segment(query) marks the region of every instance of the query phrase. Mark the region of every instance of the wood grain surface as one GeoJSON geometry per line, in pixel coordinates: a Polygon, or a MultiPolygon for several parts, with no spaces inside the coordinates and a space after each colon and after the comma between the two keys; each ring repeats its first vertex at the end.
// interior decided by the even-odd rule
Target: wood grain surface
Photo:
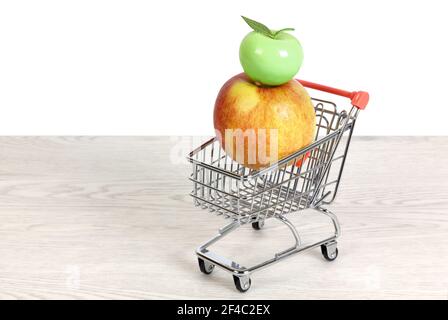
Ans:
{"type": "MultiPolygon", "coordinates": [[[[227,221],[194,207],[190,196],[189,165],[183,160],[191,145],[186,137],[0,137],[0,299],[163,299],[167,298],[308,299],[319,298],[330,299],[391,298],[448,299],[448,137],[355,137],[351,146],[338,198],[329,208],[340,217],[343,232],[339,242],[339,258],[332,263],[324,261],[318,249],[294,256],[252,276],[252,288],[248,293],[240,294],[235,289],[230,274],[218,269],[209,277],[199,272],[194,251],[197,246],[213,236],[227,221]]],[[[262,231],[254,231],[248,225],[215,246],[214,250],[239,262],[249,264],[269,257],[293,242],[287,228],[270,219],[262,231]]],[[[330,231],[328,221],[312,211],[288,216],[297,225],[305,240],[318,239],[330,231]]]]}

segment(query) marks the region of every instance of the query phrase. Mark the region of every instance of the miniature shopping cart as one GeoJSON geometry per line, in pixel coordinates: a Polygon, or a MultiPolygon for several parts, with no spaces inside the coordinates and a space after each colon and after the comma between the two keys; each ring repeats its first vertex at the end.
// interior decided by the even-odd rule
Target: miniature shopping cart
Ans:
{"type": "Polygon", "coordinates": [[[352,134],[359,111],[365,108],[369,99],[368,92],[349,92],[304,81],[299,81],[307,88],[349,98],[351,103],[346,110],[338,110],[336,103],[312,97],[316,115],[316,137],[312,144],[266,168],[258,170],[249,169],[232,160],[222,149],[217,138],[213,138],[190,153],[188,159],[192,164],[193,170],[190,179],[193,183],[192,196],[196,205],[228,219],[230,223],[221,229],[216,236],[198,248],[196,252],[201,272],[208,274],[217,266],[232,273],[236,288],[243,293],[251,287],[250,273],[268,266],[294,254],[320,246],[324,258],[330,261],[337,259],[338,252],[336,239],[340,236],[340,227],[336,216],[323,206],[331,203],[336,197],[352,134]],[[260,230],[268,218],[276,218],[285,224],[291,231],[295,240],[295,245],[283,251],[276,253],[273,258],[253,266],[245,266],[220,256],[208,250],[210,246],[242,225],[250,223],[254,229],[260,230]],[[295,226],[286,218],[286,214],[309,208],[314,209],[331,219],[334,229],[334,235],[313,244],[303,244],[295,226]]]}

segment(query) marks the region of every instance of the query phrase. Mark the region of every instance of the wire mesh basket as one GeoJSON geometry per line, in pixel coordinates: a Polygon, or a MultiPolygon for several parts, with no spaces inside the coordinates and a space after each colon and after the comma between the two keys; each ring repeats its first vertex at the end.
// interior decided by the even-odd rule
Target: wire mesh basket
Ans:
{"type": "Polygon", "coordinates": [[[247,291],[250,286],[250,273],[279,260],[284,256],[320,245],[325,258],[332,261],[337,257],[336,239],[339,235],[339,225],[336,216],[321,206],[331,203],[335,198],[340,182],[355,122],[360,109],[364,109],[368,101],[368,94],[364,92],[349,92],[304,81],[300,81],[304,86],[310,88],[350,98],[352,103],[348,110],[339,110],[334,102],[312,97],[316,116],[316,135],[312,144],[261,170],[250,169],[236,162],[223,151],[217,138],[211,139],[190,153],[188,157],[193,169],[190,179],[193,183],[192,196],[196,205],[231,220],[230,224],[220,230],[217,236],[197,249],[201,272],[210,273],[215,264],[233,273],[235,284],[239,291],[247,291]],[[249,223],[257,230],[263,226],[265,220],[274,217],[285,223],[291,230],[296,241],[295,246],[256,266],[248,268],[213,254],[206,248],[239,226],[249,223]],[[298,232],[294,227],[284,215],[293,212],[297,212],[309,208],[313,208],[332,218],[335,229],[335,237],[307,246],[302,246],[298,232]]]}

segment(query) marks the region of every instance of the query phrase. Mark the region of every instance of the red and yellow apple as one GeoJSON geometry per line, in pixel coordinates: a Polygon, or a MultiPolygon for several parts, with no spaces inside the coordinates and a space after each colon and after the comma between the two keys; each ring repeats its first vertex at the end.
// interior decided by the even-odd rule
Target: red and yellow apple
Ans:
{"type": "Polygon", "coordinates": [[[214,125],[217,135],[222,147],[231,158],[246,167],[253,169],[258,169],[268,166],[308,145],[313,142],[315,130],[315,113],[313,105],[307,92],[299,82],[292,80],[282,85],[274,87],[266,87],[258,86],[242,72],[228,80],[221,89],[216,99],[214,111],[214,125]]]}

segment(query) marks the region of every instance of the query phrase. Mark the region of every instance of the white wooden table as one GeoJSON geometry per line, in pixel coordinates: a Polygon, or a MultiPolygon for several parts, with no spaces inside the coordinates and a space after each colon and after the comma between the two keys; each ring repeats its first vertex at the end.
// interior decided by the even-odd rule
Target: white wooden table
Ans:
{"type": "MultiPolygon", "coordinates": [[[[199,272],[194,251],[197,246],[215,234],[225,221],[193,206],[188,194],[191,187],[188,178],[190,167],[185,163],[177,163],[177,155],[182,154],[178,139],[166,137],[0,137],[0,299],[27,298],[139,298],[152,299],[175,298],[307,299],[316,298],[425,298],[448,299],[448,137],[373,137],[354,138],[348,158],[339,196],[330,209],[338,215],[344,230],[339,242],[339,258],[332,263],[324,261],[318,249],[291,258],[253,275],[251,291],[243,295],[235,290],[230,274],[218,269],[209,277],[199,272]]],[[[292,242],[287,228],[269,219],[264,230],[257,232],[246,226],[215,247],[218,252],[249,263],[269,256],[292,242]]],[[[310,240],[328,231],[327,222],[312,212],[288,216],[310,240]]]]}

